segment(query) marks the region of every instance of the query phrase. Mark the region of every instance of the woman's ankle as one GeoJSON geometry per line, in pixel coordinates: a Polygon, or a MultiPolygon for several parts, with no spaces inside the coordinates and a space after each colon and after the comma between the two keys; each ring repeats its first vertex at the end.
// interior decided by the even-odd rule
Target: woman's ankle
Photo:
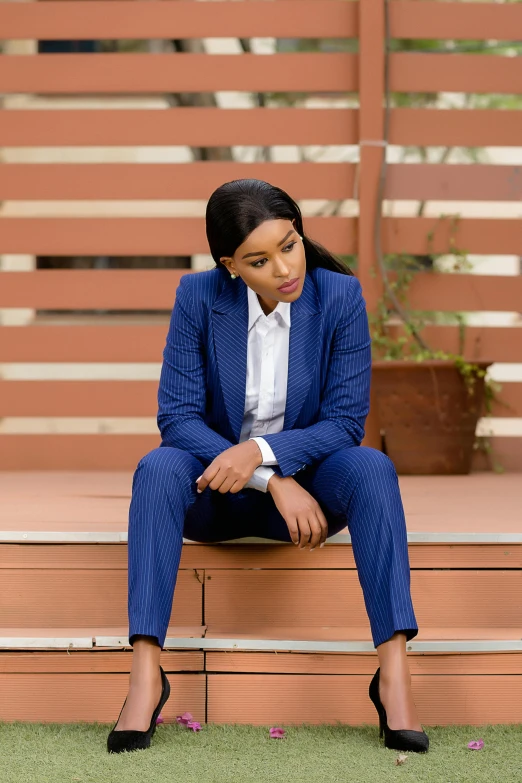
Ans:
{"type": "Polygon", "coordinates": [[[158,672],[160,663],[161,649],[157,643],[156,637],[140,636],[135,639],[133,646],[133,650],[131,675],[141,674],[145,675],[158,672]]]}

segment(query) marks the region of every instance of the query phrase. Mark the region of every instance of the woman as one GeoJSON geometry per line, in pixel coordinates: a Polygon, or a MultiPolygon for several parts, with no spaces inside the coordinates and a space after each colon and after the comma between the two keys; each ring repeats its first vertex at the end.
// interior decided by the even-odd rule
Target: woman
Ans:
{"type": "Polygon", "coordinates": [[[371,347],[365,303],[358,279],[323,247],[305,236],[299,207],[284,191],[263,181],[252,179],[227,182],[211,194],[206,213],[207,237],[216,268],[181,278],[167,336],[158,394],[161,445],[141,459],[134,474],[128,533],[129,585],[129,643],[134,648],[129,693],[107,743],[109,752],[148,747],[161,709],[171,690],[159,661],[169,622],[183,538],[201,542],[219,542],[252,535],[288,542],[311,551],[348,525],[379,665],[368,692],[377,709],[386,747],[425,752],[430,744],[418,720],[412,695],[405,643],[419,632],[410,597],[410,577],[405,520],[396,472],[390,460],[378,450],[361,446],[369,405],[371,347]]]}

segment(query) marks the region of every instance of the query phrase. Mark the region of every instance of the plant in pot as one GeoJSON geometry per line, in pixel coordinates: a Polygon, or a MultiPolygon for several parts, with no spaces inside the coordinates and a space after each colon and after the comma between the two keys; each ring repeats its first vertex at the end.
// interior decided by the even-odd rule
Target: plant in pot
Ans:
{"type": "MultiPolygon", "coordinates": [[[[375,314],[370,314],[374,356],[372,379],[374,402],[376,406],[384,450],[393,461],[399,474],[465,474],[470,473],[474,449],[481,448],[492,456],[492,469],[503,470],[494,458],[488,438],[476,438],[477,419],[491,414],[491,405],[500,386],[488,378],[486,372],[492,361],[467,361],[464,357],[465,322],[461,313],[447,314],[407,310],[407,292],[414,274],[441,274],[437,272],[421,271],[434,262],[431,256],[399,255],[380,260],[385,291],[375,314]],[[424,327],[431,323],[441,323],[449,321],[458,324],[459,348],[455,354],[430,348],[422,334],[424,327]]],[[[457,253],[454,271],[463,271],[467,261],[463,254],[457,253]]]]}
{"type": "MultiPolygon", "coordinates": [[[[399,474],[465,474],[470,472],[474,448],[487,452],[494,470],[501,471],[488,437],[475,437],[479,417],[491,415],[492,403],[500,387],[486,376],[490,361],[467,361],[465,357],[465,317],[461,314],[414,312],[407,305],[407,290],[414,274],[440,274],[434,270],[435,255],[431,251],[432,232],[427,238],[426,256],[398,255],[384,258],[381,237],[382,210],[385,191],[391,105],[422,106],[445,105],[443,95],[436,93],[392,93],[390,87],[390,52],[407,50],[424,51],[472,51],[503,54],[506,46],[513,47],[513,42],[409,40],[391,38],[389,0],[385,0],[385,40],[383,153],[375,209],[374,238],[377,266],[383,281],[384,293],[375,313],[370,315],[374,355],[372,382],[372,401],[379,420],[384,449],[394,462],[399,474]],[[458,326],[459,344],[455,353],[434,350],[426,337],[425,327],[432,323],[448,323],[448,317],[458,326]]],[[[467,256],[455,248],[455,232],[458,221],[457,217],[449,219],[451,239],[447,251],[455,258],[455,271],[466,271],[467,256]]],[[[476,96],[465,94],[463,98],[466,107],[498,107],[503,96],[476,96]]],[[[452,148],[446,147],[437,161],[441,165],[449,160],[452,148]]],[[[426,149],[419,147],[415,151],[422,162],[429,160],[426,149]]],[[[478,153],[476,149],[466,148],[468,159],[476,161],[478,153]]],[[[420,201],[417,216],[423,215],[425,203],[420,201]]]]}

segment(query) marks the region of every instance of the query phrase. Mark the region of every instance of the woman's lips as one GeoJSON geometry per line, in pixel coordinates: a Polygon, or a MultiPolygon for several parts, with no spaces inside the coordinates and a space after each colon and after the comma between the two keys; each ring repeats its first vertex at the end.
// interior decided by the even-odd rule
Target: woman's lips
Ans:
{"type": "Polygon", "coordinates": [[[299,282],[299,278],[296,278],[285,285],[278,288],[278,290],[282,291],[284,293],[290,293],[292,292],[296,289],[299,282]]]}

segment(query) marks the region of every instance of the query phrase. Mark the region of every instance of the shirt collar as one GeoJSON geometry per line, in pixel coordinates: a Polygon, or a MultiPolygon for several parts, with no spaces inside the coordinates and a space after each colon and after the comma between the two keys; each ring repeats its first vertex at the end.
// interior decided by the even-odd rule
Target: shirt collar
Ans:
{"type": "MultiPolygon", "coordinates": [[[[260,317],[267,318],[262,309],[257,294],[247,285],[248,303],[249,314],[248,325],[248,332],[260,317]]],[[[285,302],[279,301],[273,312],[278,314],[289,328],[291,325],[291,317],[290,313],[291,309],[291,302],[285,302]]]]}

